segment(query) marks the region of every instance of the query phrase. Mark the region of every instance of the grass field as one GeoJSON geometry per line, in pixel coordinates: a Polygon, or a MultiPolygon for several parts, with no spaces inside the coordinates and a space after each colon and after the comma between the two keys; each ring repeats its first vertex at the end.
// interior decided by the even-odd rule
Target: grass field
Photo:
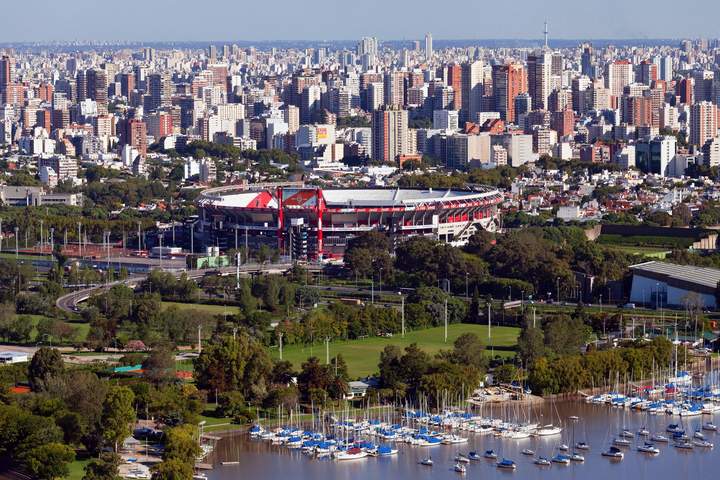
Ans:
{"type": "MultiPolygon", "coordinates": [[[[90,325],[85,323],[74,323],[70,322],[69,324],[77,331],[75,340],[80,341],[84,341],[89,331],[90,325]]],[[[38,341],[42,339],[37,338],[37,331],[35,328],[40,321],[46,317],[39,315],[19,315],[29,319],[33,326],[33,329],[30,335],[30,344],[38,341]]]]}
{"type": "Polygon", "coordinates": [[[220,315],[225,313],[230,314],[234,314],[238,312],[238,307],[232,306],[214,305],[196,304],[173,302],[168,302],[164,301],[162,304],[163,311],[170,307],[174,306],[182,310],[190,310],[204,312],[213,315],[220,315]]]}
{"type": "Polygon", "coordinates": [[[635,255],[641,255],[646,257],[664,259],[670,251],[670,249],[658,247],[648,247],[629,245],[625,245],[603,244],[602,246],[607,249],[635,255]]]}
{"type": "MultiPolygon", "coordinates": [[[[386,345],[397,345],[402,348],[416,342],[420,347],[430,354],[434,354],[441,350],[452,348],[452,343],[460,334],[468,332],[476,333],[487,346],[487,326],[468,324],[453,324],[448,327],[448,343],[444,342],[444,328],[440,327],[406,333],[405,338],[396,335],[391,338],[374,337],[357,340],[330,342],[329,351],[331,357],[338,353],[342,354],[348,365],[350,376],[354,378],[367,376],[376,372],[380,353],[386,345]]],[[[283,348],[283,359],[291,361],[298,368],[309,356],[315,356],[324,361],[325,357],[325,345],[318,343],[311,347],[294,345],[283,348]]],[[[493,327],[492,332],[492,342],[494,346],[513,348],[516,344],[520,329],[512,327],[493,327]]],[[[496,350],[495,353],[501,356],[513,356],[514,352],[506,350],[496,350]]],[[[279,357],[278,349],[273,349],[272,354],[275,359],[279,357]]]]}

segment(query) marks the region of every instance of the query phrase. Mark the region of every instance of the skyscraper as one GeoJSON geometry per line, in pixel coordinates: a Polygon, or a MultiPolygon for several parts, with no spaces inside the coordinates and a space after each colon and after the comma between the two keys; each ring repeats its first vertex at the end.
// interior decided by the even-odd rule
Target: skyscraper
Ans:
{"type": "Polygon", "coordinates": [[[593,63],[593,48],[591,44],[585,44],[581,47],[583,48],[581,56],[581,74],[593,78],[595,75],[595,69],[593,63]]]}
{"type": "Polygon", "coordinates": [[[483,61],[476,61],[466,63],[462,65],[462,85],[461,122],[476,121],[477,114],[482,108],[482,99],[484,91],[483,86],[483,61]]]}
{"type": "Polygon", "coordinates": [[[433,55],[433,45],[432,36],[429,32],[425,36],[425,58],[428,62],[432,59],[433,55]]]}
{"type": "Polygon", "coordinates": [[[86,70],[87,93],[87,97],[96,101],[98,108],[98,112],[102,114],[107,113],[108,103],[108,81],[106,71],[99,69],[92,69],[87,71],[86,70]]]}
{"type": "Polygon", "coordinates": [[[456,63],[454,63],[447,66],[447,85],[453,88],[453,95],[452,110],[460,110],[462,107],[462,66],[456,63]]]}
{"type": "Polygon", "coordinates": [[[394,162],[398,156],[408,153],[408,111],[390,106],[385,106],[380,109],[373,112],[372,127],[372,159],[384,162],[394,162]]]}
{"type": "Polygon", "coordinates": [[[14,82],[15,60],[11,57],[7,55],[3,55],[0,59],[0,93],[4,92],[8,86],[14,82]]]}
{"type": "Polygon", "coordinates": [[[168,73],[164,72],[165,73],[157,73],[149,75],[148,80],[148,87],[150,98],[149,108],[153,111],[171,104],[172,90],[172,81],[168,73]]]}
{"type": "Polygon", "coordinates": [[[508,122],[516,122],[514,98],[519,94],[527,91],[527,84],[525,70],[521,64],[506,64],[504,65],[494,65],[492,70],[493,92],[493,100],[495,111],[499,112],[502,119],[508,122]]]}
{"type": "Polygon", "coordinates": [[[543,50],[535,52],[527,57],[527,68],[528,90],[532,98],[533,109],[548,109],[548,98],[552,90],[551,86],[552,64],[552,54],[547,50],[543,50]]]}

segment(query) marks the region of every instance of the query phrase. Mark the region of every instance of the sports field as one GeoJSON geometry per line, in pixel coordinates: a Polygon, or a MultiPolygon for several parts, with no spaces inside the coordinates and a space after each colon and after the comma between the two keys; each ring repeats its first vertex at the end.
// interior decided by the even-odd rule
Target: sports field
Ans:
{"type": "MultiPolygon", "coordinates": [[[[420,347],[430,354],[434,354],[443,349],[448,350],[452,348],[452,342],[461,334],[467,332],[476,333],[486,345],[489,356],[490,352],[487,326],[471,324],[454,324],[449,326],[447,344],[444,340],[444,328],[440,327],[406,333],[405,339],[396,334],[393,338],[373,337],[356,340],[329,342],[329,352],[331,359],[336,353],[341,353],[348,365],[351,378],[363,377],[376,372],[380,353],[386,345],[397,345],[402,348],[416,342],[420,347]]],[[[297,369],[309,356],[316,356],[324,362],[326,356],[325,343],[317,343],[312,346],[289,345],[283,349],[283,359],[291,361],[297,369]]],[[[512,350],[516,345],[520,329],[512,327],[492,327],[492,346],[503,347],[503,350],[495,350],[494,354],[502,356],[515,356],[512,350]]],[[[272,348],[272,357],[279,358],[279,352],[277,348],[272,348]]]]}

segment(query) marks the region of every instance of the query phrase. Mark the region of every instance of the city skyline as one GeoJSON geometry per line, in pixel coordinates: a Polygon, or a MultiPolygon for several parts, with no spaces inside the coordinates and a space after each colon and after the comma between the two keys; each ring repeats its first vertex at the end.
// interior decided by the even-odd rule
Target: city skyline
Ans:
{"type": "MultiPolygon", "coordinates": [[[[127,0],[122,9],[99,9],[92,0],[71,0],[62,4],[49,0],[39,0],[36,7],[45,14],[31,19],[33,28],[27,28],[27,22],[9,22],[0,33],[0,42],[140,41],[209,41],[238,39],[247,41],[294,40],[347,40],[367,35],[389,40],[420,39],[429,31],[438,40],[479,39],[542,39],[543,19],[550,20],[550,39],[652,39],[712,37],[715,33],[712,19],[720,12],[720,5],[696,0],[690,0],[683,5],[686,11],[704,13],[695,17],[692,22],[677,22],[675,16],[667,13],[676,5],[668,0],[650,3],[646,1],[629,3],[611,0],[592,11],[592,22],[588,22],[588,10],[569,0],[557,0],[540,4],[526,0],[521,0],[510,5],[475,5],[453,0],[444,1],[443,8],[449,12],[462,11],[464,15],[452,15],[453,22],[439,22],[437,16],[427,13],[438,5],[426,0],[417,1],[410,10],[406,4],[368,0],[362,3],[344,1],[329,5],[314,0],[300,4],[287,0],[277,0],[270,12],[264,4],[237,5],[229,0],[212,0],[203,4],[203,12],[213,21],[197,22],[197,4],[188,0],[159,0],[155,2],[127,0]],[[252,18],[253,22],[245,22],[243,18],[252,18]]],[[[6,18],[21,18],[27,15],[22,5],[11,3],[3,7],[6,18]]]]}

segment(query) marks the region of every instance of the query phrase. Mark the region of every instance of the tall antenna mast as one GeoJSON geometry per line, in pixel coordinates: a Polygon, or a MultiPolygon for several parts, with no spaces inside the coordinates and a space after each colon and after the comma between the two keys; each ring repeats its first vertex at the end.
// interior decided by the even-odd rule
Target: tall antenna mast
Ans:
{"type": "Polygon", "coordinates": [[[544,23],[544,41],[545,49],[548,49],[548,23],[547,18],[544,23]]]}

